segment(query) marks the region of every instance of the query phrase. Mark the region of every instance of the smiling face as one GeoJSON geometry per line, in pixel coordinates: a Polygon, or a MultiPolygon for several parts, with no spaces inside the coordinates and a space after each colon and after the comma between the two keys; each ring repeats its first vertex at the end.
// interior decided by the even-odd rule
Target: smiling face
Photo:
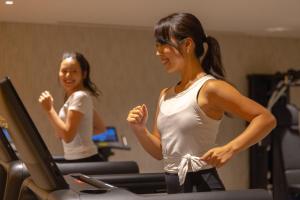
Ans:
{"type": "Polygon", "coordinates": [[[166,44],[156,43],[156,54],[160,59],[161,63],[165,66],[167,72],[169,73],[181,71],[184,68],[185,64],[185,59],[182,53],[174,46],[170,44],[166,44]]]}
{"type": "Polygon", "coordinates": [[[74,59],[70,57],[65,59],[61,62],[59,73],[59,78],[60,82],[64,89],[67,95],[68,96],[72,94],[74,92],[83,88],[83,79],[84,77],[80,66],[78,62],[74,59]]]}
{"type": "Polygon", "coordinates": [[[157,43],[157,47],[156,54],[159,56],[162,63],[166,68],[168,72],[182,71],[195,62],[195,65],[204,54],[203,44],[207,39],[207,38],[200,21],[193,15],[189,13],[184,13],[180,12],[171,14],[163,18],[158,21],[154,28],[154,36],[157,43]]]}

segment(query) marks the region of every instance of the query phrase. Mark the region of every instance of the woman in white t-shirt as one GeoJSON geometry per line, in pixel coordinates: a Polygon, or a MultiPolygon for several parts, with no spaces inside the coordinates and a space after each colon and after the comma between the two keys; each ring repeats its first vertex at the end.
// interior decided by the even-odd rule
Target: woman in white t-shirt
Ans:
{"type": "Polygon", "coordinates": [[[94,109],[93,105],[92,96],[99,97],[99,91],[94,83],[90,79],[90,67],[88,62],[82,54],[76,52],[74,53],[65,53],[62,60],[59,71],[59,80],[65,92],[65,102],[58,114],[53,107],[53,98],[49,91],[45,91],[39,96],[39,101],[42,106],[55,130],[56,136],[62,141],[64,152],[64,158],[71,162],[76,162],[81,161],[85,162],[94,161],[102,161],[102,160],[95,145],[91,139],[93,133],[100,133],[105,131],[105,127],[103,121],[94,109]]]}

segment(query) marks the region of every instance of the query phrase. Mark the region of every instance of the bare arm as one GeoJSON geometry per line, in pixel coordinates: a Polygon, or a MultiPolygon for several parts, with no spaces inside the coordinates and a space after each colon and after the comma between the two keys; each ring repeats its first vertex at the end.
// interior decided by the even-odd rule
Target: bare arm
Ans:
{"type": "MultiPolygon", "coordinates": [[[[154,125],[152,133],[151,134],[147,128],[146,129],[146,124],[148,116],[148,112],[146,107],[145,105],[139,106],[136,107],[131,110],[128,115],[127,120],[131,128],[135,134],[141,144],[146,151],[151,155],[158,160],[163,160],[160,134],[157,127],[157,118],[159,107],[159,103],[158,103],[156,111],[156,113],[154,121],[154,125]]],[[[160,96],[159,100],[161,98],[161,94],[160,96]]]]}
{"type": "Polygon", "coordinates": [[[106,131],[106,128],[104,123],[102,119],[96,111],[94,109],[93,114],[93,132],[94,134],[98,134],[106,131]]]}
{"type": "Polygon", "coordinates": [[[250,123],[247,128],[235,138],[225,145],[221,147],[214,148],[208,151],[202,158],[204,161],[217,167],[219,167],[226,163],[232,156],[256,143],[265,137],[276,125],[276,120],[272,114],[266,109],[262,106],[248,98],[242,95],[233,87],[229,84],[223,81],[217,80],[208,82],[203,89],[208,102],[209,107],[216,108],[217,111],[230,113],[243,119],[250,123]]]}
{"type": "Polygon", "coordinates": [[[47,113],[48,117],[57,133],[58,137],[65,141],[67,143],[71,142],[74,138],[76,134],[76,131],[81,120],[83,116],[83,114],[77,111],[71,110],[69,110],[67,115],[66,122],[62,121],[57,114],[57,112],[53,109],[52,109],[48,112],[47,113]]]}
{"type": "Polygon", "coordinates": [[[72,141],[76,134],[77,129],[81,119],[82,119],[83,115],[81,112],[73,110],[69,110],[66,117],[66,122],[60,119],[58,115],[53,106],[53,99],[51,95],[48,91],[46,91],[41,94],[39,101],[45,111],[46,112],[49,119],[56,132],[57,136],[63,140],[67,143],[72,141]]]}

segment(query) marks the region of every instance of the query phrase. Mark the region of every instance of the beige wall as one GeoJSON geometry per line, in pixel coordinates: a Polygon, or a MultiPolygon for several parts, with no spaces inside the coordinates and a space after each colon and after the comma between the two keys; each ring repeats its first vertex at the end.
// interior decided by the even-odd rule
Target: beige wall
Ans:
{"type": "MultiPolygon", "coordinates": [[[[0,23],[0,77],[7,75],[11,77],[23,101],[51,151],[55,154],[61,154],[62,150],[60,144],[53,135],[51,127],[37,102],[38,97],[41,91],[48,90],[54,95],[56,109],[62,104],[63,93],[58,83],[57,74],[60,58],[63,52],[75,50],[84,53],[92,66],[92,78],[104,94],[96,104],[97,109],[101,114],[107,124],[116,126],[120,135],[126,136],[132,151],[116,151],[111,160],[136,160],[142,172],[162,171],[162,163],[155,160],[145,153],[127,126],[125,119],[130,108],[138,104],[144,103],[148,105],[150,112],[149,128],[151,127],[157,99],[160,89],[175,84],[178,78],[174,75],[167,75],[159,61],[154,54],[154,43],[151,30],[123,27],[86,27],[8,23],[0,23]]],[[[220,42],[222,47],[224,65],[227,70],[228,78],[243,94],[247,94],[247,86],[246,73],[272,73],[278,70],[285,70],[291,67],[299,66],[300,60],[300,40],[294,39],[283,39],[254,37],[231,33],[224,34],[216,33],[215,35],[220,42]]],[[[246,151],[237,156],[219,171],[227,187],[236,189],[248,187],[248,157],[246,151]]],[[[242,120],[226,118],[222,124],[221,131],[217,141],[220,145],[225,143],[242,131],[245,124],[242,120]]]]}

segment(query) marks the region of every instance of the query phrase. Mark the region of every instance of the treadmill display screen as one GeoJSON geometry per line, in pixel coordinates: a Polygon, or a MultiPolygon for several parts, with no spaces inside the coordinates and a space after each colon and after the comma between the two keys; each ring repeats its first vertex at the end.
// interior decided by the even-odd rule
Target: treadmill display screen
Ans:
{"type": "Polygon", "coordinates": [[[14,133],[10,135],[11,138],[17,149],[19,153],[20,157],[26,166],[30,174],[36,185],[39,185],[39,187],[46,190],[50,190],[65,189],[69,187],[65,180],[61,174],[49,151],[40,134],[19,96],[12,83],[8,77],[7,77],[0,81],[0,113],[6,120],[10,128],[10,131],[14,133]]]}
{"type": "Polygon", "coordinates": [[[3,132],[6,138],[9,142],[13,142],[12,141],[7,129],[6,128],[2,128],[2,132],[3,132]]]}
{"type": "Polygon", "coordinates": [[[11,143],[11,139],[10,137],[7,129],[3,127],[1,127],[0,130],[0,149],[1,147],[0,152],[4,153],[2,154],[4,155],[0,155],[0,159],[1,157],[4,158],[4,156],[7,162],[18,160],[18,158],[11,143]]]}
{"type": "Polygon", "coordinates": [[[107,127],[106,131],[102,133],[96,134],[98,135],[93,135],[92,140],[95,142],[118,142],[118,138],[117,134],[116,129],[115,127],[107,127]]]}

